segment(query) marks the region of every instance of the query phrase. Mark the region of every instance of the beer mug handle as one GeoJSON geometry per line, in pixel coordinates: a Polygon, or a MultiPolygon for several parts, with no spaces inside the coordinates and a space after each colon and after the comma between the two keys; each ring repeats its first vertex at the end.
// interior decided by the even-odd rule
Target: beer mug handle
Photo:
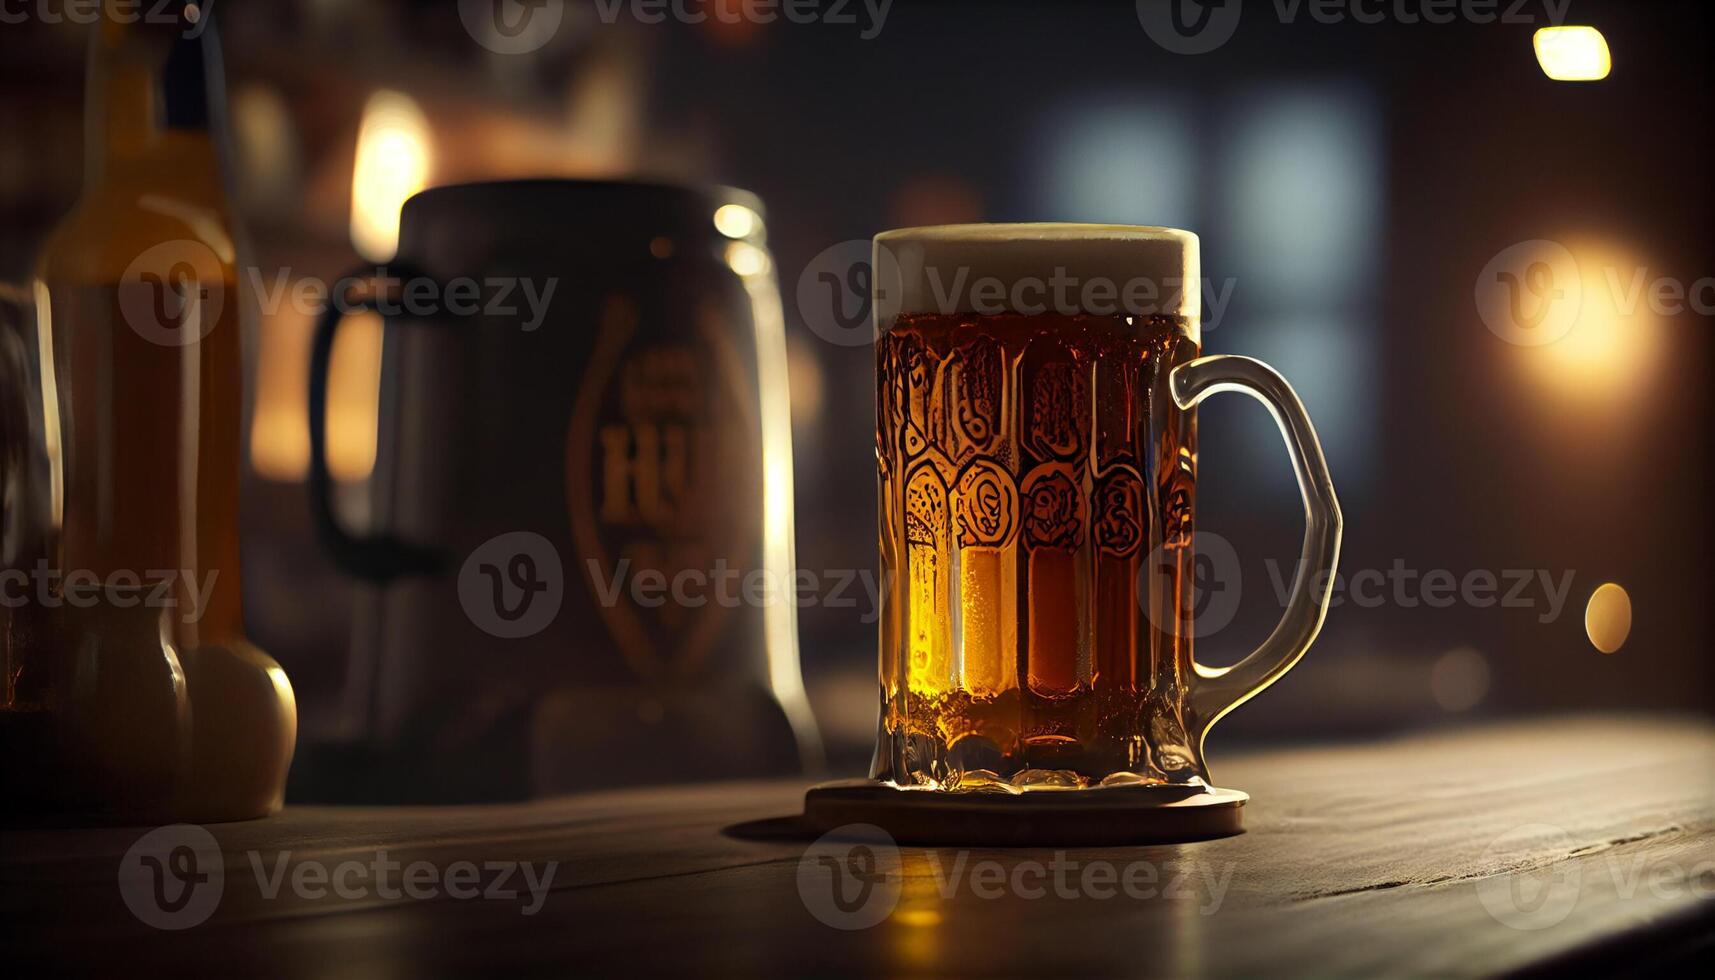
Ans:
{"type": "MultiPolygon", "coordinates": [[[[381,284],[391,280],[403,280],[423,274],[407,267],[393,267],[374,275],[374,292],[343,307],[330,298],[318,317],[312,344],[309,370],[310,500],[313,521],[324,544],[336,564],[351,575],[372,581],[383,582],[404,576],[433,574],[446,566],[448,558],[437,549],[409,542],[387,534],[360,535],[347,529],[338,516],[333,501],[333,479],[327,460],[327,390],[334,340],[345,313],[354,307],[378,312],[381,284]]],[[[367,273],[363,269],[337,280],[341,282],[366,279],[367,273]]]]}
{"type": "Polygon", "coordinates": [[[1220,718],[1279,679],[1304,655],[1322,626],[1332,588],[1342,534],[1342,517],[1322,449],[1302,403],[1284,378],[1263,362],[1243,356],[1214,355],[1201,357],[1175,367],[1170,374],[1171,395],[1178,406],[1188,412],[1209,395],[1230,391],[1245,393],[1262,403],[1274,418],[1285,441],[1303,500],[1306,524],[1301,556],[1282,618],[1267,639],[1249,655],[1229,667],[1209,667],[1192,662],[1196,675],[1190,694],[1195,736],[1199,741],[1220,718]]]}

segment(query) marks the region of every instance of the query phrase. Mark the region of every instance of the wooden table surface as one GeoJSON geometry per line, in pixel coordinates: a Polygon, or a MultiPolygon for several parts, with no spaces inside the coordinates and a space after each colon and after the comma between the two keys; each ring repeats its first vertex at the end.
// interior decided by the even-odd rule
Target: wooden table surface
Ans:
{"type": "Polygon", "coordinates": [[[1245,835],[1179,846],[1054,850],[871,849],[883,874],[860,904],[856,879],[844,880],[847,909],[835,905],[826,857],[843,870],[850,845],[782,836],[753,822],[796,812],[804,784],[748,783],[605,792],[520,805],[416,808],[291,807],[274,819],[208,827],[219,846],[218,899],[201,923],[171,932],[146,924],[127,906],[154,896],[119,868],[142,830],[9,830],[0,837],[0,893],[12,976],[74,967],[97,973],[400,977],[458,973],[582,976],[641,972],[744,975],[1483,975],[1580,965],[1657,971],[1715,952],[1715,726],[1704,720],[1601,716],[1464,729],[1354,745],[1273,750],[1211,759],[1219,781],[1252,793],[1245,835]],[[466,860],[477,866],[475,890],[517,890],[517,897],[454,898],[466,860]],[[538,903],[518,870],[496,883],[506,862],[530,862],[538,880],[558,861],[538,903]],[[407,868],[414,866],[419,897],[402,892],[407,868]],[[374,870],[379,851],[396,869],[374,870]],[[319,884],[320,868],[342,885],[319,884]]]}

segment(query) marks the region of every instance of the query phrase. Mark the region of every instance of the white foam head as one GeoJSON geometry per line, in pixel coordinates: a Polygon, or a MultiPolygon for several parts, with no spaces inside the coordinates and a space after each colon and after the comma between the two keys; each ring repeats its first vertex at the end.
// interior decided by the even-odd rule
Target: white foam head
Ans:
{"type": "Polygon", "coordinates": [[[1160,227],[1066,223],[998,223],[932,226],[887,231],[875,236],[873,257],[874,307],[877,325],[885,331],[898,315],[914,313],[1042,313],[1179,316],[1188,319],[1194,332],[1201,312],[1199,240],[1192,232],[1160,227]]]}

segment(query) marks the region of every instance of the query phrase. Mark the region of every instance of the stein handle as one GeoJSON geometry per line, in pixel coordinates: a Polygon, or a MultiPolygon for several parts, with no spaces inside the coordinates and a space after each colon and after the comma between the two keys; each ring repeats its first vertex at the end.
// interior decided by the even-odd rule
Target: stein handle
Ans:
{"type": "MultiPolygon", "coordinates": [[[[334,482],[326,459],[327,435],[326,403],[329,371],[335,337],[346,312],[330,293],[325,308],[319,313],[313,338],[309,370],[310,500],[313,523],[335,563],[348,573],[369,581],[384,582],[403,576],[433,574],[447,565],[447,557],[437,549],[409,542],[387,534],[359,535],[347,529],[336,513],[332,495],[334,482]]],[[[376,285],[370,294],[357,301],[357,308],[378,312],[382,286],[386,281],[421,275],[418,271],[396,266],[390,270],[378,270],[372,280],[376,285]]],[[[341,278],[337,283],[366,277],[366,271],[360,270],[341,278]]]]}
{"type": "Polygon", "coordinates": [[[1322,450],[1304,406],[1285,379],[1262,361],[1240,356],[1212,354],[1176,366],[1170,373],[1170,391],[1177,406],[1189,412],[1208,395],[1234,390],[1251,396],[1267,407],[1285,440],[1303,501],[1306,525],[1301,555],[1283,616],[1269,637],[1249,655],[1229,667],[1207,667],[1192,660],[1196,678],[1189,696],[1199,742],[1220,718],[1279,679],[1304,655],[1322,626],[1332,588],[1342,534],[1342,516],[1322,450]]]}

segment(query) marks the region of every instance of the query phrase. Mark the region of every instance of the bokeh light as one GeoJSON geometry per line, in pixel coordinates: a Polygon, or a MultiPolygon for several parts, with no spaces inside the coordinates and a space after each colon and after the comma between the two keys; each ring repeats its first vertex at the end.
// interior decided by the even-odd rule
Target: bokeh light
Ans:
{"type": "Polygon", "coordinates": [[[1559,339],[1537,346],[1514,347],[1528,375],[1568,403],[1605,406],[1639,395],[1659,358],[1662,328],[1655,291],[1663,274],[1642,256],[1617,243],[1591,237],[1565,242],[1576,262],[1579,287],[1574,294],[1579,298],[1574,321],[1559,339]]]}
{"type": "Polygon", "coordinates": [[[1603,79],[1611,72],[1611,54],[1605,38],[1600,31],[1590,26],[1567,25],[1541,28],[1533,35],[1533,45],[1538,62],[1544,72],[1550,79],[1564,81],[1591,81],[1603,79]]]}
{"type": "Polygon", "coordinates": [[[1627,639],[1632,623],[1632,606],[1628,592],[1619,583],[1603,583],[1592,594],[1587,604],[1585,615],[1586,634],[1594,647],[1604,654],[1611,654],[1619,650],[1627,639]]]}
{"type": "Polygon", "coordinates": [[[762,227],[762,220],[755,210],[741,204],[730,203],[721,206],[714,212],[713,219],[716,230],[728,238],[741,239],[750,237],[762,227]]]}
{"type": "Polygon", "coordinates": [[[353,173],[350,235],[354,246],[366,259],[379,262],[391,259],[397,249],[400,209],[405,200],[426,186],[430,167],[429,131],[425,115],[414,100],[402,93],[384,90],[374,93],[365,106],[359,132],[353,173]]]}
{"type": "Polygon", "coordinates": [[[1482,653],[1470,647],[1459,647],[1447,651],[1438,657],[1431,669],[1430,683],[1432,696],[1439,707],[1446,711],[1454,713],[1469,711],[1483,701],[1489,691],[1491,674],[1488,662],[1482,653]]]}

